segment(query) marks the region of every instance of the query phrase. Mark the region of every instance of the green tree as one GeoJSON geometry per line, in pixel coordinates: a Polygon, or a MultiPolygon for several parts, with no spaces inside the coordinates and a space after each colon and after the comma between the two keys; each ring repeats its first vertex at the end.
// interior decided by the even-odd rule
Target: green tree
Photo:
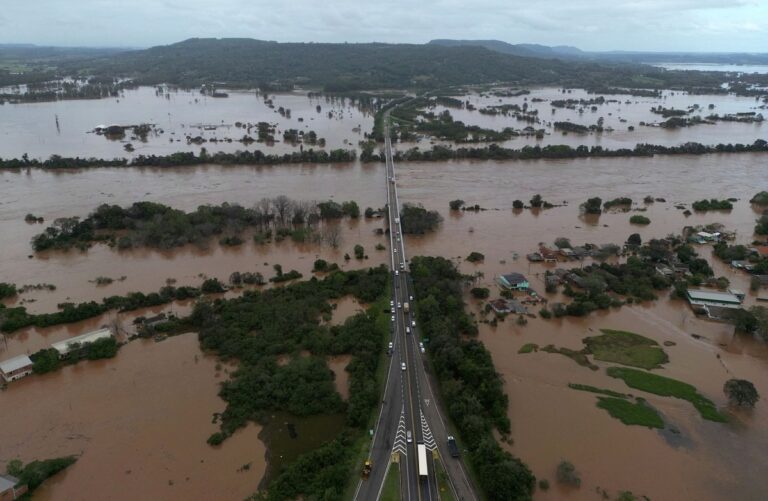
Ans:
{"type": "Polygon", "coordinates": [[[461,209],[461,207],[465,204],[464,200],[457,199],[449,202],[450,211],[451,210],[452,210],[456,211],[461,209]]]}
{"type": "Polygon", "coordinates": [[[592,197],[594,198],[589,198],[586,202],[582,203],[581,207],[585,213],[590,214],[601,214],[602,210],[602,199],[598,197],[592,197]]]}
{"type": "Polygon", "coordinates": [[[759,395],[754,385],[749,381],[741,379],[729,379],[724,385],[724,391],[732,405],[743,407],[753,407],[759,399],[759,395]]]}

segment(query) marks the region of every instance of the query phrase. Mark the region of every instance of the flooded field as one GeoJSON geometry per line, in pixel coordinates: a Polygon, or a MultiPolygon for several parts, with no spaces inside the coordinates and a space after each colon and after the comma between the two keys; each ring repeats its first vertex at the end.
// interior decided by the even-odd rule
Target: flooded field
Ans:
{"type": "Polygon", "coordinates": [[[270,153],[282,153],[298,150],[300,146],[283,142],[283,132],[288,129],[308,132],[313,129],[326,143],[326,148],[355,148],[365,132],[370,132],[373,116],[346,101],[307,97],[307,93],[259,94],[254,91],[230,92],[228,98],[214,98],[195,91],[174,90],[158,93],[154,87],[141,87],[134,90],[125,90],[123,97],[94,100],[70,100],[42,103],[7,104],[0,106],[0,155],[4,158],[19,158],[26,153],[32,158],[47,158],[52,154],[101,158],[130,157],[141,154],[168,154],[180,151],[200,151],[201,146],[210,151],[260,150],[270,153]],[[153,124],[155,128],[144,141],[130,138],[131,133],[114,141],[92,132],[98,125],[127,125],[153,124]],[[237,142],[247,133],[255,138],[255,129],[249,130],[235,126],[239,123],[267,122],[276,126],[274,146],[256,142],[248,144],[237,142]],[[187,143],[186,136],[203,138],[207,141],[201,144],[187,143]],[[125,151],[124,146],[129,143],[135,148],[132,153],[125,151]],[[291,111],[285,115],[278,112],[280,108],[291,111]],[[272,108],[265,100],[272,100],[272,108]]]}
{"type": "MultiPolygon", "coordinates": [[[[763,452],[768,444],[768,404],[765,397],[751,414],[736,415],[729,425],[703,422],[686,402],[649,395],[648,400],[682,433],[672,438],[644,428],[625,426],[595,406],[595,396],[567,388],[570,381],[626,392],[622,382],[579,366],[563,356],[548,353],[516,354],[525,342],[581,349],[581,339],[601,328],[629,329],[659,341],[673,341],[665,374],[695,385],[719,406],[726,405],[721,385],[730,376],[752,380],[761,394],[768,395],[768,350],[767,345],[733,337],[731,326],[697,319],[686,304],[663,297],[656,303],[613,310],[582,319],[530,320],[525,327],[508,320],[494,328],[481,323],[481,335],[505,380],[514,443],[507,446],[531,466],[537,476],[553,482],[549,493],[537,493],[537,499],[595,499],[597,486],[613,495],[623,489],[655,499],[761,499],[768,488],[761,472],[768,467],[763,452]],[[554,481],[554,468],[561,459],[570,459],[582,474],[582,488],[569,492],[559,490],[554,481]]],[[[407,239],[407,255],[441,255],[456,259],[464,273],[483,272],[479,282],[497,294],[494,276],[511,271],[523,272],[542,293],[545,265],[527,263],[524,255],[561,236],[577,244],[623,243],[632,232],[646,239],[680,232],[684,226],[721,222],[742,243],[752,242],[754,221],[761,212],[747,202],[757,191],[768,189],[768,164],[764,154],[742,154],[619,159],[507,162],[398,163],[400,199],[440,211],[445,220],[436,233],[407,239]],[[604,199],[630,196],[652,223],[642,227],[628,224],[631,212],[608,212],[595,219],[581,216],[577,205],[595,195],[604,199]],[[711,197],[737,197],[733,211],[685,214],[674,205],[711,197]],[[536,193],[560,208],[513,211],[513,199],[529,200],[536,193]],[[448,201],[459,198],[488,210],[479,212],[449,212],[448,201]],[[485,262],[475,265],[464,260],[472,250],[485,254],[485,262]],[[645,195],[666,198],[666,202],[643,205],[645,195]]],[[[45,486],[40,499],[77,499],[81,488],[104,499],[119,499],[123,492],[150,498],[196,498],[241,499],[255,490],[265,471],[264,444],[255,425],[242,430],[216,450],[204,442],[215,428],[210,416],[224,407],[215,392],[226,371],[216,369],[216,359],[201,355],[194,334],[156,342],[131,342],[111,361],[82,363],[51,375],[31,377],[0,393],[0,407],[20,409],[4,415],[0,461],[82,453],[81,461],[45,486]],[[114,493],[115,485],[135,485],[135,490],[114,493]]],[[[385,205],[384,166],[354,164],[339,166],[278,166],[265,168],[207,166],[171,169],[95,169],[71,172],[0,172],[0,281],[22,284],[52,283],[56,291],[34,291],[18,296],[32,312],[54,311],[58,302],[94,300],[130,291],[155,292],[171,277],[180,285],[200,285],[202,275],[226,280],[233,271],[257,271],[270,278],[274,263],[310,276],[313,261],[319,257],[351,269],[387,263],[387,253],[373,248],[387,239],[373,232],[385,224],[381,219],[342,220],[342,243],[338,248],[285,241],[260,245],[250,241],[231,249],[212,242],[206,249],[190,246],[170,251],[141,250],[119,251],[98,244],[88,251],[50,252],[31,257],[30,238],[59,216],[85,216],[100,203],[127,204],[147,199],[189,211],[202,204],[239,203],[249,207],[262,198],[284,194],[296,200],[355,200],[361,208],[385,205]],[[364,245],[369,260],[343,260],[356,243],[364,245]],[[92,282],[97,276],[127,277],[102,288],[92,282]],[[45,218],[45,225],[25,223],[27,212],[45,218]]],[[[114,313],[83,322],[47,329],[26,329],[10,335],[0,346],[1,360],[114,322],[114,313]]],[[[332,430],[335,422],[306,425],[276,416],[261,436],[285,461],[308,443],[291,438],[288,421],[305,437],[317,429],[332,430]]],[[[713,259],[709,246],[696,248],[735,287],[748,291],[748,277],[713,259]]],[[[346,358],[329,359],[339,392],[346,397],[346,358]]],[[[177,304],[120,315],[126,325],[139,314],[188,311],[189,304],[177,304]]],[[[363,307],[352,300],[340,300],[331,322],[337,324],[363,307]]],[[[747,291],[747,304],[755,302],[755,294],[747,291]]],[[[480,305],[469,300],[478,317],[480,305]]]]}
{"type": "MultiPolygon", "coordinates": [[[[608,377],[603,370],[593,372],[560,355],[544,353],[517,354],[524,343],[582,349],[581,339],[603,328],[626,329],[675,346],[665,347],[671,359],[663,374],[692,384],[721,408],[727,404],[721,385],[732,376],[753,381],[761,393],[768,390],[768,347],[763,343],[734,336],[732,326],[696,318],[685,302],[669,300],[664,292],[658,302],[595,314],[585,319],[568,318],[557,320],[529,319],[527,326],[518,326],[512,317],[495,327],[481,323],[480,338],[489,348],[509,394],[513,444],[507,447],[529,464],[538,478],[548,478],[553,486],[548,493],[537,491],[536,499],[598,499],[600,488],[613,497],[625,490],[660,500],[693,499],[762,499],[768,485],[759,472],[768,467],[763,451],[768,444],[768,405],[762,400],[752,413],[736,413],[728,425],[704,422],[687,402],[643,394],[681,434],[672,436],[640,427],[626,426],[595,406],[595,395],[568,389],[567,383],[580,383],[632,393],[621,381],[608,377]],[[581,489],[562,490],[554,481],[556,465],[564,458],[573,462],[583,478],[581,489]]],[[[402,202],[422,200],[428,208],[438,209],[446,216],[441,231],[422,237],[408,237],[409,255],[442,255],[453,258],[466,274],[483,273],[476,286],[491,288],[491,298],[499,297],[495,276],[514,271],[526,274],[535,290],[543,293],[545,269],[578,266],[578,262],[547,265],[529,263],[524,256],[543,242],[551,245],[555,237],[565,236],[575,243],[622,243],[630,233],[639,232],[644,240],[682,231],[683,226],[720,222],[737,235],[737,242],[750,243],[757,210],[746,201],[757,191],[766,188],[766,166],[758,155],[725,160],[716,156],[696,158],[610,161],[452,164],[443,165],[399,164],[402,202]],[[646,194],[665,197],[667,202],[650,204],[644,214],[653,221],[646,228],[628,224],[631,213],[605,213],[595,220],[581,217],[576,206],[589,196],[613,197],[628,196],[640,203],[646,194]],[[695,213],[687,218],[673,204],[712,196],[740,198],[731,212],[695,213]],[[527,201],[534,193],[541,193],[547,201],[569,205],[546,210],[513,212],[510,204],[516,197],[527,201]],[[484,212],[447,212],[448,201],[457,197],[490,209],[484,212]],[[473,250],[486,255],[483,264],[471,264],[464,259],[473,250]],[[693,177],[707,182],[690,183],[693,177]]],[[[717,276],[726,276],[734,287],[748,291],[748,276],[715,260],[708,246],[698,246],[698,252],[709,259],[717,276]]],[[[481,303],[466,296],[473,312],[482,320],[481,303]]],[[[755,302],[755,293],[748,292],[747,305],[755,302]]],[[[551,302],[565,299],[559,294],[550,298],[551,302]]],[[[538,315],[537,305],[529,310],[538,315]]]]}
{"type": "MultiPolygon", "coordinates": [[[[454,120],[499,131],[509,126],[518,130],[530,125],[536,129],[545,128],[546,134],[542,139],[521,136],[499,144],[511,148],[520,148],[526,145],[542,145],[557,144],[599,146],[610,149],[633,148],[638,142],[670,146],[691,142],[698,142],[706,145],[722,143],[752,143],[758,139],[765,139],[768,133],[765,123],[718,122],[671,129],[645,125],[663,122],[667,119],[650,111],[657,106],[686,110],[696,105],[698,109],[686,117],[698,116],[705,118],[713,113],[721,115],[752,112],[766,114],[766,104],[754,98],[725,95],[692,95],[677,91],[664,91],[661,98],[620,95],[605,95],[605,104],[596,104],[593,112],[590,105],[575,105],[574,109],[553,107],[551,102],[555,100],[588,100],[598,98],[600,94],[590,94],[580,89],[573,89],[565,93],[560,89],[543,88],[531,90],[530,94],[514,97],[501,97],[486,93],[474,93],[456,98],[469,103],[477,109],[436,107],[432,110],[435,114],[448,110],[454,120]],[[479,110],[487,107],[513,103],[530,111],[537,110],[539,122],[531,124],[518,120],[513,116],[481,114],[479,110]],[[614,130],[584,134],[571,133],[565,134],[552,128],[553,122],[571,122],[589,127],[596,124],[601,117],[605,128],[614,130]]],[[[419,146],[427,146],[431,139],[423,138],[419,146]]]]}
{"type": "Polygon", "coordinates": [[[226,366],[222,368],[215,358],[201,354],[196,334],[187,334],[156,343],[149,341],[136,341],[124,346],[114,360],[81,363],[44,376],[29,377],[14,384],[0,394],[0,406],[3,410],[3,425],[0,431],[0,468],[4,469],[8,459],[19,458],[25,461],[75,454],[81,456],[75,464],[46,483],[35,495],[35,499],[47,500],[134,499],[242,499],[255,491],[266,469],[265,447],[259,438],[260,427],[253,425],[239,431],[219,448],[210,447],[205,441],[218,427],[211,419],[213,413],[223,411],[224,403],[217,395],[219,382],[226,378],[226,366]]]}

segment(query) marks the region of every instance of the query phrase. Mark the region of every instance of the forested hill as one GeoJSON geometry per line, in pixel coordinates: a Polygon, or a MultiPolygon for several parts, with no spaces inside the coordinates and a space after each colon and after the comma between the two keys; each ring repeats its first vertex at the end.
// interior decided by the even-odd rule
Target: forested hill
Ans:
{"type": "MultiPolygon", "coordinates": [[[[79,63],[68,68],[72,72],[105,76],[129,76],[144,84],[172,83],[190,87],[213,82],[236,86],[262,86],[277,88],[299,85],[312,86],[331,91],[398,88],[432,88],[455,85],[501,82],[589,87],[603,85],[658,87],[669,85],[671,74],[651,67],[630,65],[613,65],[518,56],[491,51],[483,47],[397,44],[357,44],[283,43],[233,38],[229,39],[191,39],[170,45],[123,53],[79,63]]],[[[719,84],[714,77],[700,84],[719,84]]]]}

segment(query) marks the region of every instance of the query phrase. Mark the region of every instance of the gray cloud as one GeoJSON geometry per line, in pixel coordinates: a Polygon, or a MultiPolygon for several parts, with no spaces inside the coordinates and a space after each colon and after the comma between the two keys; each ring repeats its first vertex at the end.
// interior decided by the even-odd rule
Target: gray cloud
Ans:
{"type": "Polygon", "coordinates": [[[268,2],[261,0],[139,0],[127,3],[123,0],[37,0],[33,2],[9,2],[0,16],[0,42],[70,45],[146,46],[169,43],[192,37],[249,37],[281,41],[358,42],[376,41],[421,43],[433,38],[494,38],[516,43],[568,44],[591,50],[686,50],[765,51],[768,38],[768,4],[764,1],[728,0],[540,0],[533,2],[526,0],[436,0],[429,2],[406,0],[355,0],[268,2]]]}

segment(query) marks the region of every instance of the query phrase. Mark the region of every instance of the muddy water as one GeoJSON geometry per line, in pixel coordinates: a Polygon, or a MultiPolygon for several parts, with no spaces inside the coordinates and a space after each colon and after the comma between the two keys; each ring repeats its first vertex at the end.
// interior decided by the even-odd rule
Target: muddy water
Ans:
{"type": "MultiPolygon", "coordinates": [[[[272,154],[298,150],[298,146],[282,142],[282,134],[285,129],[313,130],[326,141],[326,148],[355,148],[365,132],[370,132],[373,117],[344,101],[308,97],[306,93],[270,94],[275,109],[265,105],[264,96],[251,92],[230,92],[230,98],[210,98],[196,92],[174,91],[158,97],[153,87],[142,87],[134,90],[127,90],[122,97],[97,100],[72,100],[42,103],[7,104],[0,107],[0,155],[4,158],[19,158],[26,152],[32,158],[47,158],[53,154],[102,158],[129,157],[141,154],[167,154],[179,151],[199,152],[201,147],[214,151],[261,150],[272,154]],[[128,133],[124,140],[114,141],[89,132],[99,125],[135,125],[145,123],[155,124],[163,134],[150,133],[146,142],[131,139],[128,133]],[[275,137],[277,141],[272,147],[262,143],[243,144],[236,141],[248,132],[233,125],[238,122],[255,124],[262,121],[277,125],[275,137]],[[186,135],[220,140],[196,145],[186,143],[186,135]],[[290,117],[281,116],[277,110],[281,106],[292,111],[290,117]],[[123,147],[129,142],[136,148],[133,153],[126,152],[123,147]],[[216,130],[205,130],[203,126],[217,126],[216,130]],[[221,141],[228,138],[234,142],[221,141]]],[[[250,135],[256,138],[256,130],[252,128],[250,135]]]]}
{"type": "MultiPolygon", "coordinates": [[[[767,467],[762,452],[767,444],[766,404],[762,401],[750,416],[739,416],[736,426],[702,423],[688,403],[647,396],[682,433],[682,439],[672,444],[652,431],[624,426],[594,406],[594,396],[565,388],[570,381],[622,390],[622,383],[585,369],[556,354],[516,355],[524,341],[579,348],[581,338],[598,327],[625,328],[678,345],[667,348],[671,361],[665,373],[696,385],[707,396],[723,406],[722,383],[730,376],[750,378],[763,395],[768,394],[768,355],[764,345],[733,338],[729,326],[696,319],[684,304],[663,299],[652,306],[637,306],[580,320],[532,321],[524,328],[508,321],[493,330],[484,325],[481,334],[507,384],[514,442],[510,449],[530,464],[538,476],[552,480],[555,466],[561,458],[571,459],[582,473],[584,487],[568,496],[577,499],[593,497],[596,485],[614,492],[623,488],[658,499],[718,499],[729,489],[737,499],[754,499],[766,489],[758,472],[767,467]]],[[[441,230],[425,237],[408,237],[408,255],[429,254],[458,258],[463,272],[483,271],[482,283],[492,287],[494,275],[510,271],[523,271],[541,292],[544,265],[529,265],[523,255],[561,235],[577,244],[623,242],[630,233],[639,232],[644,239],[680,231],[684,225],[722,222],[743,242],[751,241],[756,210],[746,202],[757,190],[768,189],[765,155],[713,155],[701,157],[661,157],[650,159],[597,159],[500,163],[468,162],[398,165],[401,202],[418,202],[445,215],[441,230]],[[579,216],[578,205],[590,196],[629,196],[639,202],[648,194],[669,200],[648,206],[649,227],[630,226],[628,213],[607,213],[589,220],[579,216]],[[740,198],[732,212],[684,215],[672,205],[715,196],[740,198]],[[567,206],[536,212],[512,212],[512,200],[527,200],[536,192],[552,203],[567,202],[567,206]],[[490,210],[479,213],[448,213],[448,202],[457,197],[490,210]],[[463,260],[473,250],[486,254],[485,263],[475,266],[463,260]]],[[[142,250],[123,253],[98,245],[86,253],[53,253],[29,259],[29,238],[42,228],[22,221],[28,211],[45,217],[47,222],[60,216],[84,215],[102,202],[126,204],[145,198],[188,210],[202,203],[238,202],[248,206],[263,197],[284,194],[299,200],[316,199],[355,200],[363,207],[384,205],[382,167],[354,165],[344,166],[300,166],[264,168],[206,166],[186,169],[101,169],[70,173],[0,173],[0,282],[56,284],[57,291],[23,294],[38,301],[27,305],[35,311],[52,311],[60,301],[95,299],[132,290],[155,291],[171,276],[180,284],[200,282],[200,274],[226,279],[232,271],[260,271],[268,278],[275,262],[308,275],[316,256],[340,264],[355,243],[362,243],[371,259],[361,262],[352,259],[346,266],[359,267],[386,262],[386,254],[372,249],[382,239],[372,234],[382,221],[342,221],[344,241],[339,249],[295,244],[288,240],[259,247],[250,242],[239,248],[181,249],[166,253],[142,250]],[[101,289],[88,282],[99,275],[128,278],[101,289]]],[[[100,365],[82,364],[59,374],[78,374],[76,382],[44,384],[64,377],[29,378],[0,395],[5,400],[22,388],[37,388],[41,399],[57,402],[61,393],[76,385],[81,393],[71,397],[74,407],[88,409],[90,392],[105,392],[103,377],[84,377],[100,365]]],[[[47,332],[23,331],[13,335],[0,355],[23,353],[109,322],[107,317],[47,332]]],[[[148,346],[132,343],[111,362],[143,374],[189,360],[173,351],[167,363],[150,357],[172,340],[148,346]],[[136,347],[147,348],[134,358],[130,355],[136,347]]],[[[235,470],[252,459],[238,457],[224,473],[236,476],[209,485],[244,490],[231,497],[240,498],[252,490],[235,470]]],[[[53,452],[16,445],[19,455],[44,458],[70,446],[65,433],[46,442],[53,452]]],[[[148,471],[153,486],[177,490],[186,477],[165,478],[148,471]]],[[[735,286],[748,290],[746,278],[717,263],[716,272],[730,278],[735,286]]],[[[220,401],[199,411],[206,427],[199,435],[209,435],[211,413],[223,407],[220,401]]],[[[185,392],[191,387],[210,384],[215,398],[215,378],[198,370],[193,377],[206,377],[209,382],[169,389],[185,392]]],[[[228,447],[251,447],[255,441],[234,437],[228,447]]],[[[41,423],[20,429],[29,434],[49,429],[41,423]]],[[[556,499],[566,495],[555,488],[541,498],[556,499]]],[[[18,430],[26,414],[12,415],[18,424],[3,429],[18,430]]],[[[355,306],[341,304],[335,318],[355,306]]],[[[337,383],[344,372],[338,362],[337,383]]],[[[173,380],[175,373],[158,379],[173,380]]]]}
{"type": "Polygon", "coordinates": [[[201,354],[195,333],[166,339],[162,344],[149,341],[128,343],[115,359],[66,367],[57,373],[21,380],[0,394],[0,407],[4,410],[0,438],[2,468],[12,457],[27,461],[70,454],[81,455],[77,463],[45,484],[34,498],[43,500],[128,499],[242,499],[255,491],[265,470],[265,447],[258,438],[260,428],[252,424],[240,431],[218,448],[208,446],[205,439],[218,428],[211,421],[212,414],[224,410],[224,403],[217,396],[219,382],[226,378],[226,367],[218,370],[216,358],[201,354]],[[250,465],[247,471],[240,470],[245,465],[250,465]]]}
{"type": "MultiPolygon", "coordinates": [[[[597,488],[605,489],[612,498],[623,489],[655,499],[762,499],[768,487],[760,472],[768,467],[763,451],[768,444],[768,405],[761,401],[753,412],[736,414],[729,425],[704,422],[687,402],[643,394],[681,434],[670,436],[642,428],[625,426],[595,406],[596,396],[566,388],[569,381],[631,392],[622,382],[607,377],[603,371],[593,372],[560,355],[543,353],[517,355],[518,348],[529,342],[581,349],[581,339],[603,327],[632,330],[659,341],[672,341],[677,345],[665,348],[671,359],[663,374],[691,383],[719,406],[727,405],[721,387],[731,376],[751,380],[762,394],[768,390],[768,349],[765,344],[734,337],[732,326],[697,319],[683,301],[670,301],[663,293],[659,302],[596,314],[586,319],[530,320],[527,326],[517,326],[512,317],[495,328],[482,323],[480,337],[486,343],[503,378],[510,398],[509,414],[513,428],[511,450],[529,464],[539,478],[548,478],[554,487],[547,493],[537,492],[537,499],[595,499],[597,488]],[[582,489],[565,492],[554,483],[555,466],[564,458],[573,462],[582,475],[582,489]]],[[[534,289],[544,292],[543,273],[556,265],[529,264],[524,256],[537,248],[540,241],[551,244],[556,236],[569,237],[574,244],[623,242],[630,233],[639,232],[645,239],[679,232],[686,225],[719,222],[736,231],[738,243],[750,243],[756,210],[747,201],[755,192],[766,187],[766,167],[761,156],[746,156],[727,161],[719,157],[654,159],[647,162],[613,161],[449,164],[445,165],[399,164],[401,202],[418,201],[445,214],[442,230],[423,237],[408,237],[408,255],[432,254],[452,257],[465,273],[483,273],[477,285],[490,287],[494,298],[499,296],[494,277],[514,270],[528,275],[534,289]],[[580,217],[577,205],[589,196],[629,196],[639,202],[647,194],[665,197],[669,202],[651,204],[644,213],[653,222],[645,228],[628,223],[630,213],[607,213],[594,220],[580,217]],[[733,211],[684,216],[673,204],[712,196],[740,198],[733,211]],[[551,202],[569,205],[537,212],[511,210],[512,199],[527,200],[536,192],[551,202]],[[448,201],[457,198],[491,209],[481,213],[448,213],[448,201]],[[485,262],[475,265],[464,260],[472,250],[485,254],[485,262]]],[[[728,277],[734,286],[748,291],[747,276],[711,259],[711,248],[702,245],[698,250],[714,264],[716,273],[728,277]]],[[[467,298],[479,319],[482,303],[467,298]]],[[[563,300],[562,295],[552,295],[551,301],[563,300]]]]}
{"type": "Polygon", "coordinates": [[[598,105],[594,112],[587,105],[581,114],[578,109],[554,108],[549,103],[553,100],[578,99],[591,99],[597,97],[578,88],[563,94],[560,89],[542,88],[532,90],[530,95],[514,97],[498,97],[487,94],[471,94],[457,98],[469,102],[476,107],[475,111],[437,106],[434,111],[438,113],[447,109],[455,119],[468,124],[499,130],[508,127],[523,129],[529,124],[510,116],[481,114],[478,110],[485,107],[507,104],[527,105],[529,110],[538,110],[539,124],[531,124],[535,129],[544,128],[547,134],[543,139],[538,140],[534,137],[518,137],[502,144],[507,147],[518,148],[527,145],[567,144],[572,146],[585,145],[599,145],[609,149],[632,148],[638,143],[649,143],[671,146],[691,141],[705,144],[730,143],[751,143],[758,139],[765,139],[768,133],[765,123],[755,124],[728,122],[718,122],[713,125],[704,124],[675,129],[641,126],[639,122],[658,123],[667,120],[649,110],[654,107],[686,109],[698,103],[700,109],[690,115],[705,117],[713,113],[721,115],[740,112],[755,112],[767,115],[763,103],[752,98],[735,96],[691,95],[685,93],[665,91],[661,98],[638,97],[625,95],[606,95],[604,99],[619,101],[598,105]],[[601,133],[577,134],[564,134],[553,129],[552,124],[557,121],[568,121],[586,126],[595,125],[601,116],[604,120],[604,127],[615,129],[601,133]],[[532,99],[544,99],[534,103],[532,99]],[[629,130],[630,125],[634,127],[634,131],[629,130]],[[714,109],[709,109],[710,104],[714,105],[714,109]]]}
{"type": "Polygon", "coordinates": [[[68,173],[52,173],[37,171],[27,174],[0,172],[0,280],[21,284],[51,283],[57,286],[57,291],[32,291],[20,297],[36,301],[27,305],[32,311],[53,311],[58,303],[70,300],[99,300],[106,296],[138,290],[146,292],[155,291],[164,285],[167,278],[176,278],[178,285],[200,285],[200,273],[226,281],[233,271],[259,271],[267,278],[274,276],[273,265],[279,262],[285,270],[296,269],[308,276],[317,257],[348,267],[376,265],[386,261],[386,253],[374,250],[375,245],[387,239],[372,232],[384,224],[378,219],[341,222],[342,242],[340,248],[294,243],[289,239],[259,246],[249,240],[240,247],[221,248],[215,240],[207,250],[191,246],[166,252],[146,249],[119,252],[99,244],[85,253],[77,251],[45,253],[31,259],[30,239],[59,216],[85,216],[101,203],[128,205],[139,200],[152,200],[185,210],[192,210],[202,204],[238,203],[250,207],[262,198],[286,194],[297,200],[356,200],[362,206],[382,207],[385,203],[383,172],[379,166],[343,166],[302,166],[259,168],[210,166],[188,169],[101,169],[68,173]],[[352,260],[345,264],[343,257],[358,243],[362,243],[370,259],[363,261],[352,260]],[[45,225],[24,223],[24,214],[32,212],[46,219],[45,225]],[[92,282],[99,275],[117,280],[108,286],[98,287],[92,282]]]}
{"type": "Polygon", "coordinates": [[[346,400],[349,398],[349,375],[346,369],[352,357],[349,355],[341,355],[337,356],[329,357],[328,362],[328,366],[334,373],[336,389],[343,399],[346,400]]]}

